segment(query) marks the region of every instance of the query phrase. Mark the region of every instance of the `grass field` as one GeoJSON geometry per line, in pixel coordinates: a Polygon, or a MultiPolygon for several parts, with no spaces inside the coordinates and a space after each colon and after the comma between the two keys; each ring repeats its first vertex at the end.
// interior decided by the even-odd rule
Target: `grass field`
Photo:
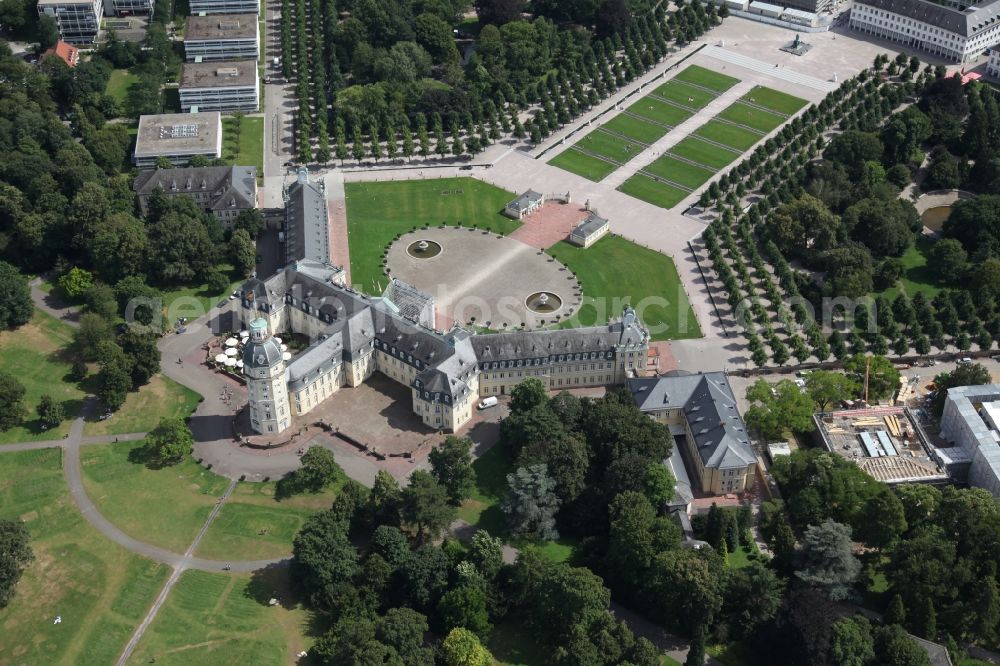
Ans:
{"type": "Polygon", "coordinates": [[[277,666],[297,662],[295,655],[311,646],[313,639],[308,633],[315,623],[310,613],[300,608],[291,596],[286,576],[276,573],[270,578],[255,578],[250,575],[235,576],[190,570],[183,573],[155,619],[148,628],[128,663],[137,665],[155,662],[162,665],[203,666],[277,666]],[[266,603],[272,595],[281,602],[271,608],[266,603]]]}
{"type": "Polygon", "coordinates": [[[653,143],[667,132],[666,128],[629,115],[620,114],[601,126],[609,130],[629,137],[639,142],[647,144],[653,143]]]}
{"type": "Polygon", "coordinates": [[[237,126],[237,119],[233,117],[226,117],[222,119],[223,129],[223,138],[222,159],[228,164],[244,166],[255,166],[257,170],[258,183],[263,183],[264,143],[264,119],[260,117],[250,117],[244,116],[237,126]],[[237,138],[237,127],[241,128],[237,138]]]}
{"type": "Polygon", "coordinates": [[[672,260],[667,256],[635,244],[619,236],[607,235],[588,249],[578,248],[562,240],[547,251],[575,274],[583,287],[586,303],[567,325],[592,325],[620,315],[622,309],[627,303],[635,308],[640,319],[649,330],[653,340],[696,338],[702,335],[672,260]]]}
{"type": "Polygon", "coordinates": [[[142,448],[144,441],[89,445],[81,448],[81,463],[86,491],[103,515],[132,537],[181,553],[186,550],[207,518],[213,506],[226,489],[228,480],[205,469],[189,458],[174,466],[156,470],[149,469],[141,462],[129,460],[131,450],[142,448]]]}
{"type": "Polygon", "coordinates": [[[696,65],[692,65],[687,67],[676,75],[673,80],[690,83],[710,89],[720,93],[726,91],[734,85],[739,82],[739,79],[729,76],[696,65]]]}
{"type": "Polygon", "coordinates": [[[621,163],[627,162],[645,149],[644,146],[598,129],[591,132],[576,144],[579,149],[605,157],[621,163]]]}
{"type": "Polygon", "coordinates": [[[618,168],[618,164],[599,159],[576,150],[575,148],[568,148],[547,163],[593,181],[598,182],[618,168]]]}
{"type": "Polygon", "coordinates": [[[691,193],[654,180],[641,174],[636,174],[629,178],[616,189],[622,192],[657,206],[668,209],[673,207],[691,193]]]}
{"type": "Polygon", "coordinates": [[[675,126],[692,116],[692,113],[647,95],[628,108],[629,112],[662,124],[675,126]]]}
{"type": "Polygon", "coordinates": [[[669,152],[704,165],[718,169],[728,165],[739,157],[739,153],[732,150],[728,150],[701,140],[694,136],[689,136],[674,145],[669,152]]]}
{"type": "Polygon", "coordinates": [[[686,107],[697,109],[702,108],[718,96],[701,88],[689,85],[674,78],[655,89],[653,94],[686,107]]]}
{"type": "Polygon", "coordinates": [[[721,112],[717,117],[750,127],[763,132],[768,133],[786,121],[786,117],[773,113],[754,108],[740,101],[731,105],[721,112]]]}
{"type": "Polygon", "coordinates": [[[138,77],[123,69],[113,69],[105,89],[105,93],[114,98],[120,103],[124,103],[125,101],[129,86],[133,83],[138,81],[138,77]]]}
{"type": "Polygon", "coordinates": [[[163,308],[167,323],[172,325],[176,318],[183,316],[193,320],[207,312],[228,296],[245,281],[245,277],[235,272],[232,264],[220,264],[217,268],[230,278],[231,283],[224,291],[217,293],[208,289],[207,283],[181,286],[162,291],[163,308]]]}
{"type": "Polygon", "coordinates": [[[354,284],[367,293],[383,290],[372,288],[376,283],[383,287],[387,281],[381,266],[381,254],[395,236],[426,224],[434,226],[441,224],[475,226],[498,233],[508,234],[520,226],[520,222],[504,217],[501,213],[505,205],[516,197],[512,193],[471,178],[449,178],[444,179],[374,183],[349,183],[345,184],[352,277],[354,284]]]}
{"type": "Polygon", "coordinates": [[[88,436],[147,432],[155,428],[161,418],[177,416],[188,417],[194,410],[201,398],[198,394],[166,377],[161,374],[157,374],[137,392],[130,392],[124,405],[109,418],[103,421],[93,420],[85,423],[84,434],[88,436]]]}
{"type": "Polygon", "coordinates": [[[0,433],[0,444],[25,441],[58,439],[69,431],[71,420],[76,417],[81,407],[84,393],[78,386],[65,380],[72,366],[63,349],[72,341],[72,330],[69,326],[42,312],[36,310],[30,322],[13,331],[0,331],[0,371],[9,373],[24,385],[26,391],[24,401],[27,413],[23,424],[0,433]],[[67,419],[58,428],[42,431],[35,410],[42,394],[48,394],[62,404],[67,419]]]}
{"type": "Polygon", "coordinates": [[[699,128],[695,134],[711,140],[737,149],[742,152],[751,147],[764,137],[760,134],[739,127],[714,120],[710,120],[699,128]]]}
{"type": "Polygon", "coordinates": [[[807,101],[797,97],[769,88],[761,86],[756,86],[742,98],[746,100],[758,105],[788,116],[792,115],[806,105],[807,101]]]}
{"type": "Polygon", "coordinates": [[[932,271],[927,265],[927,254],[935,241],[922,237],[917,240],[915,244],[910,246],[901,258],[904,268],[903,275],[897,284],[879,293],[892,301],[902,290],[911,298],[919,291],[929,298],[936,296],[945,286],[938,284],[932,271]]]}
{"type": "Polygon", "coordinates": [[[0,454],[0,517],[24,519],[31,534],[31,544],[36,559],[29,565],[9,606],[0,610],[0,662],[14,664],[112,664],[151,605],[168,574],[167,567],[131,554],[94,531],[73,505],[65,485],[59,448],[0,454]],[[59,625],[52,623],[56,615],[63,617],[59,625]]]}
{"type": "Polygon", "coordinates": [[[712,170],[696,166],[668,155],[664,155],[659,158],[644,168],[644,171],[669,180],[676,183],[693,189],[698,187],[711,178],[715,174],[712,170]]]}

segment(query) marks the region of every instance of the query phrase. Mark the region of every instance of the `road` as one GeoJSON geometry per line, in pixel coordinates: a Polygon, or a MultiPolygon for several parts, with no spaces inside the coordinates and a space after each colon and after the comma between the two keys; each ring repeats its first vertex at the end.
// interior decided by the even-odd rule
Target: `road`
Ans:
{"type": "Polygon", "coordinates": [[[264,187],[261,195],[263,208],[283,208],[282,187],[288,174],[288,168],[283,164],[291,160],[295,149],[292,128],[297,105],[294,93],[294,85],[281,79],[281,69],[274,67],[274,58],[281,58],[280,36],[281,0],[266,0],[266,7],[265,70],[265,77],[269,77],[272,82],[264,86],[264,106],[265,126],[264,149],[264,187]]]}

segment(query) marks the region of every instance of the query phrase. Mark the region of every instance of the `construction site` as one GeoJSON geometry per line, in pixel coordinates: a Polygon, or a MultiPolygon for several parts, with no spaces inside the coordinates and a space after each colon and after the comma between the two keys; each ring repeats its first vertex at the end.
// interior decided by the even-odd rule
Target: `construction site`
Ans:
{"type": "Polygon", "coordinates": [[[906,407],[878,407],[872,408],[819,413],[813,417],[824,446],[830,451],[854,462],[873,478],[888,484],[905,483],[948,483],[948,474],[930,455],[930,448],[921,430],[906,407]]]}

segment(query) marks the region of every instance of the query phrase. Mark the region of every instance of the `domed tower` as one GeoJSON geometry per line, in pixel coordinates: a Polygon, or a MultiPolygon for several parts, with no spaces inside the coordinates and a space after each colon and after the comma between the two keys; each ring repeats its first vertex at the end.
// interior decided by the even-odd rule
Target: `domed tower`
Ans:
{"type": "Polygon", "coordinates": [[[264,434],[272,434],[281,432],[289,426],[290,416],[285,375],[285,367],[280,346],[270,333],[266,319],[258,318],[249,323],[250,336],[243,353],[243,372],[247,382],[251,425],[254,431],[264,434]]]}

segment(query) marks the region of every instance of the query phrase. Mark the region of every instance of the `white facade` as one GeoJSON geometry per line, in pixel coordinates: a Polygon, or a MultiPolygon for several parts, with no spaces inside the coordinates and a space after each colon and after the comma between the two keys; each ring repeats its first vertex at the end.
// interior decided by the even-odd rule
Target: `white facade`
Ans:
{"type": "Polygon", "coordinates": [[[260,7],[259,0],[190,0],[189,9],[191,15],[206,14],[241,14],[248,13],[259,14],[260,7]]]}
{"type": "Polygon", "coordinates": [[[180,104],[183,112],[204,112],[208,111],[229,112],[237,111],[254,112],[259,109],[259,82],[255,60],[245,60],[236,62],[198,63],[186,63],[182,69],[181,83],[179,89],[180,104]]]}
{"type": "Polygon", "coordinates": [[[1000,497],[1000,446],[996,432],[977,409],[977,405],[986,405],[1000,401],[1000,385],[989,385],[957,387],[948,390],[940,423],[940,436],[953,447],[960,448],[971,462],[968,475],[968,481],[970,485],[988,490],[995,496],[1000,497]]]}
{"type": "Polygon", "coordinates": [[[993,48],[991,51],[987,65],[987,74],[993,77],[1000,78],[1000,48],[993,48]]]}
{"type": "Polygon", "coordinates": [[[259,54],[259,31],[258,16],[254,14],[237,15],[193,16],[188,18],[184,44],[186,61],[204,61],[257,59],[259,54]]]}
{"type": "Polygon", "coordinates": [[[140,15],[152,15],[154,8],[154,0],[112,0],[112,8],[117,16],[140,15]]]}
{"type": "Polygon", "coordinates": [[[104,11],[103,0],[40,0],[37,6],[38,16],[50,16],[55,20],[62,40],[73,45],[81,45],[95,43],[104,11]]]}
{"type": "Polygon", "coordinates": [[[271,335],[266,319],[258,318],[249,323],[250,337],[244,351],[244,373],[247,383],[249,400],[248,404],[251,426],[255,432],[263,434],[279,433],[288,427],[291,417],[288,401],[285,366],[280,347],[271,335]]]}

